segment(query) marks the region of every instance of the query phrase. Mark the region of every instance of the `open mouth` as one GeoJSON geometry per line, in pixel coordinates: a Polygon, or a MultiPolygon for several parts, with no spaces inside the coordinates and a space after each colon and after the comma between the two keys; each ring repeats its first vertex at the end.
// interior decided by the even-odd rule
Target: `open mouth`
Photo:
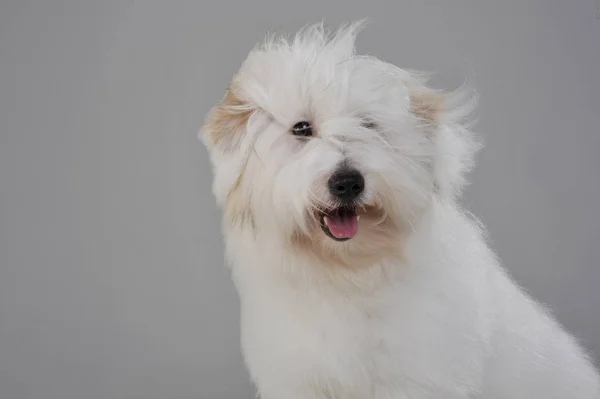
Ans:
{"type": "Polygon", "coordinates": [[[352,238],[357,234],[358,228],[358,222],[360,218],[354,207],[340,207],[327,212],[326,212],[321,215],[321,227],[327,236],[337,241],[346,241],[352,238]]]}

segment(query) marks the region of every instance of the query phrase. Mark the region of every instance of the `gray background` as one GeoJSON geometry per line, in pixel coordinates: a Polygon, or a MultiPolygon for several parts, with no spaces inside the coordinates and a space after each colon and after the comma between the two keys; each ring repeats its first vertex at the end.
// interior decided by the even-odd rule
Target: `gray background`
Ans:
{"type": "Polygon", "coordinates": [[[358,40],[359,49],[403,66],[439,72],[436,85],[452,89],[468,79],[482,95],[477,129],[487,142],[464,202],[487,224],[496,249],[518,281],[547,305],[596,355],[600,355],[600,275],[598,247],[600,232],[600,136],[598,130],[600,79],[600,3],[596,0],[436,0],[400,0],[386,6],[382,2],[305,0],[291,2],[271,0],[208,3],[197,1],[1,1],[0,6],[0,395],[1,399],[202,398],[250,398],[254,396],[239,351],[237,297],[224,267],[218,214],[210,192],[211,173],[205,151],[195,136],[206,112],[222,95],[228,81],[254,43],[269,29],[291,31],[324,17],[331,24],[368,16],[373,22],[358,40]]]}

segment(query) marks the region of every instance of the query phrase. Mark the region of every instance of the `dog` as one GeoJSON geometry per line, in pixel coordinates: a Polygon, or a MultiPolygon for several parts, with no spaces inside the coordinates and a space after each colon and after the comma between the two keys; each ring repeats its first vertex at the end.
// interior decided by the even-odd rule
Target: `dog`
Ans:
{"type": "Polygon", "coordinates": [[[599,375],[588,354],[543,306],[530,297],[512,279],[492,251],[482,225],[458,203],[481,145],[469,122],[477,97],[469,91],[442,92],[429,87],[427,76],[400,68],[375,57],[356,55],[355,40],[364,23],[358,21],[331,31],[322,24],[307,26],[291,37],[271,35],[252,50],[230,83],[221,102],[210,110],[198,135],[207,147],[213,170],[213,193],[223,214],[222,223],[227,260],[241,303],[241,344],[246,366],[261,399],[600,399],[599,375]]]}

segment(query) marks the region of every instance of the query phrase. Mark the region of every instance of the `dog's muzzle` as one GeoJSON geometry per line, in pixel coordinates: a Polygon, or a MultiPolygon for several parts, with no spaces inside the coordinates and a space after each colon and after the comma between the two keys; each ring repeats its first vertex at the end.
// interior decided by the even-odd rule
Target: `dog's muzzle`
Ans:
{"type": "Polygon", "coordinates": [[[324,232],[331,238],[337,241],[345,241],[351,239],[357,234],[359,217],[357,214],[355,205],[361,197],[365,187],[365,181],[363,176],[357,169],[343,168],[334,173],[328,181],[328,188],[330,193],[334,200],[341,205],[322,213],[321,218],[321,226],[324,232]]]}

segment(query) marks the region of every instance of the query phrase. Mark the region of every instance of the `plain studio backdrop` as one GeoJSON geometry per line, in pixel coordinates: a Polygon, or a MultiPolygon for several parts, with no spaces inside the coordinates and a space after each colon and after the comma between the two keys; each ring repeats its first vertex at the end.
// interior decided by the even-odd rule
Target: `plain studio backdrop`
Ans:
{"type": "Polygon", "coordinates": [[[600,135],[597,123],[600,112],[600,3],[596,0],[403,0],[391,2],[303,0],[212,1],[1,1],[0,6],[0,397],[4,399],[230,399],[255,397],[240,356],[237,297],[223,261],[219,214],[211,194],[211,173],[207,153],[195,136],[209,107],[219,101],[231,77],[254,44],[269,30],[290,32],[324,18],[330,26],[367,16],[372,22],[358,39],[358,50],[405,67],[437,72],[436,87],[454,88],[468,81],[481,94],[477,130],[487,141],[463,203],[486,223],[497,251],[520,285],[553,309],[559,320],[600,358],[600,135]]]}

